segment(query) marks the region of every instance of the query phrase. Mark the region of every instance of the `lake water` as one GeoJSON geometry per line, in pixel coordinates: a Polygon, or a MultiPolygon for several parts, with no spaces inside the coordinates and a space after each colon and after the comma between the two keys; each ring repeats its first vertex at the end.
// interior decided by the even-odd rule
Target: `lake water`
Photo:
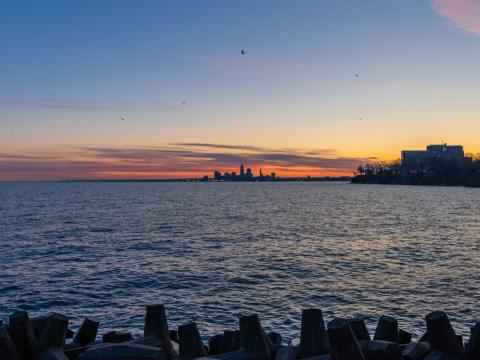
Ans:
{"type": "Polygon", "coordinates": [[[86,314],[101,319],[101,333],[111,330],[130,330],[137,335],[142,332],[145,303],[165,302],[171,328],[187,321],[197,321],[202,334],[206,336],[237,327],[237,315],[258,313],[266,329],[274,329],[288,339],[299,333],[301,310],[308,307],[322,308],[327,322],[335,316],[364,316],[370,328],[374,328],[378,316],[384,314],[396,316],[401,327],[419,334],[424,328],[424,316],[434,309],[446,310],[458,332],[465,335],[480,313],[480,189],[433,187],[356,185],[337,183],[0,183],[0,318],[7,320],[10,313],[17,309],[27,310],[32,317],[54,311],[68,314],[74,329],[86,314]]]}

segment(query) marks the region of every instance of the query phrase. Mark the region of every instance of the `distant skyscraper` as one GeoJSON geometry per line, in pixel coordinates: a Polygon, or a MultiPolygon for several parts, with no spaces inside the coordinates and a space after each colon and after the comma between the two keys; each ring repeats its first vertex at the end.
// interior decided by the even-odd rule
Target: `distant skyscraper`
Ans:
{"type": "Polygon", "coordinates": [[[252,178],[253,176],[252,172],[250,168],[247,168],[246,175],[247,178],[252,178]]]}
{"type": "Polygon", "coordinates": [[[244,170],[244,166],[245,165],[241,164],[240,169],[240,176],[244,176],[245,174],[244,170]]]}
{"type": "Polygon", "coordinates": [[[276,173],[274,172],[271,173],[271,178],[274,179],[276,179],[276,173]]]}
{"type": "Polygon", "coordinates": [[[263,177],[262,169],[260,168],[259,176],[262,177],[263,177]]]}
{"type": "Polygon", "coordinates": [[[218,181],[221,180],[221,173],[219,171],[215,171],[214,174],[214,179],[218,181]]]}

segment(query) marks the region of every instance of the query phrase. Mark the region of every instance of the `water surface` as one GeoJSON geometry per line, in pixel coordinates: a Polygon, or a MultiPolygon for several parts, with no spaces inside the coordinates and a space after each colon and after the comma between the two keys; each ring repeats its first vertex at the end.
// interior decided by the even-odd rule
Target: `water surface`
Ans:
{"type": "Polygon", "coordinates": [[[479,315],[480,286],[478,266],[480,257],[480,189],[432,187],[356,185],[336,183],[0,183],[0,318],[7,319],[9,313],[17,309],[27,310],[33,316],[55,311],[67,313],[75,328],[86,314],[101,319],[101,333],[110,329],[131,331],[140,335],[143,325],[144,305],[153,302],[165,302],[171,327],[194,319],[205,336],[238,326],[237,315],[259,313],[265,328],[278,331],[288,338],[299,333],[301,308],[316,307],[323,309],[327,322],[335,316],[364,316],[372,329],[381,313],[396,316],[402,328],[419,333],[424,329],[424,315],[435,309],[446,310],[457,330],[464,335],[479,315]]]}

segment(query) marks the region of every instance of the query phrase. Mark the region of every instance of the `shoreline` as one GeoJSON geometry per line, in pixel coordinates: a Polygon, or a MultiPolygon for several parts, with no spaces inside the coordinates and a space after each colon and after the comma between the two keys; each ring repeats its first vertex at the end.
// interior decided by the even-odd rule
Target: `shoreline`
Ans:
{"type": "Polygon", "coordinates": [[[383,185],[387,186],[391,185],[396,186],[408,186],[431,187],[443,187],[456,188],[460,187],[465,188],[480,188],[480,183],[470,184],[459,184],[437,183],[420,183],[398,182],[384,182],[376,180],[371,180],[357,179],[355,177],[351,179],[350,184],[361,185],[383,185]]]}

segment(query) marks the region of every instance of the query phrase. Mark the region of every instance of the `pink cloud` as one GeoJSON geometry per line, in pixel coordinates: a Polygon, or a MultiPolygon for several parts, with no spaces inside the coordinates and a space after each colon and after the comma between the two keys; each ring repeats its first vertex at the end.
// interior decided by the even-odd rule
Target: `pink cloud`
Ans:
{"type": "Polygon", "coordinates": [[[431,0],[431,5],[439,15],[446,18],[465,31],[480,35],[480,3],[473,0],[431,0]]]}

